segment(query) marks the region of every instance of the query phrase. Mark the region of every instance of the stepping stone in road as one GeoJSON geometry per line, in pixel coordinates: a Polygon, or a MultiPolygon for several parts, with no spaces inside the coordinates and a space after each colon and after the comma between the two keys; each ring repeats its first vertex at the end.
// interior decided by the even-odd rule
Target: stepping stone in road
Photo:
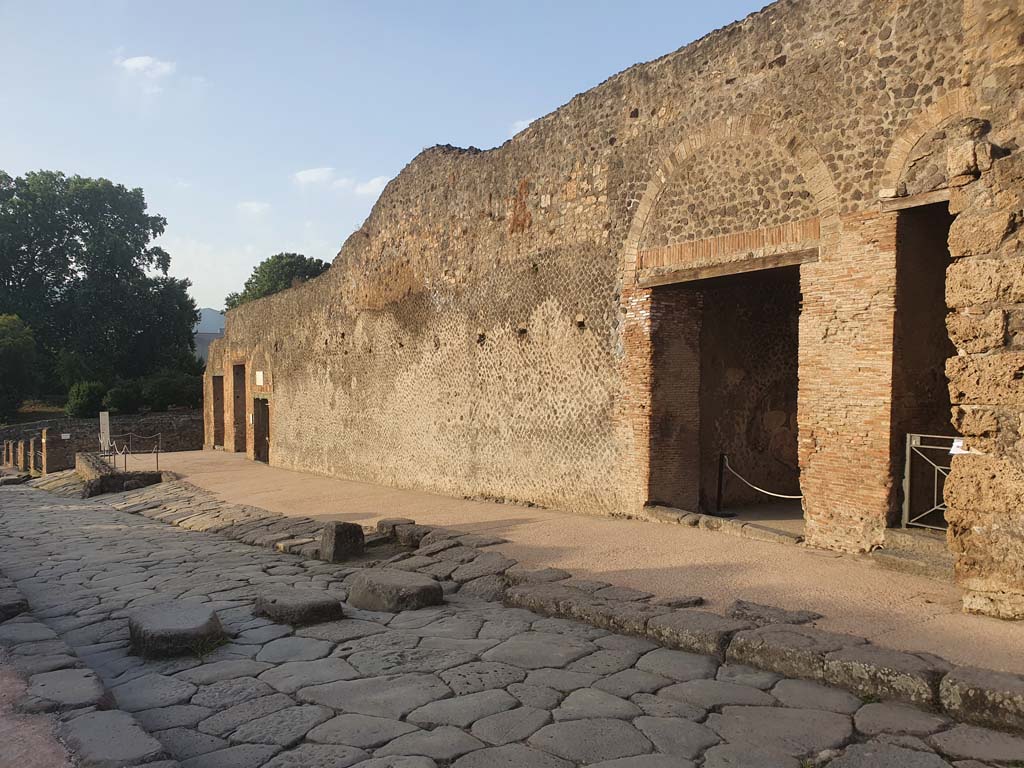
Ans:
{"type": "Polygon", "coordinates": [[[443,590],[439,583],[427,576],[420,574],[391,569],[367,569],[351,577],[348,581],[349,588],[348,603],[354,607],[365,610],[395,613],[407,610],[413,610],[443,603],[443,590]]]}
{"type": "Polygon", "coordinates": [[[344,617],[340,601],[336,597],[325,591],[278,588],[259,594],[255,603],[255,614],[265,616],[278,623],[296,625],[305,625],[337,620],[344,617]]]}
{"type": "Polygon", "coordinates": [[[158,658],[200,653],[211,650],[226,641],[226,634],[216,612],[202,604],[190,603],[166,603],[153,606],[134,612],[129,618],[129,631],[132,649],[136,655],[151,658],[158,658]]]}

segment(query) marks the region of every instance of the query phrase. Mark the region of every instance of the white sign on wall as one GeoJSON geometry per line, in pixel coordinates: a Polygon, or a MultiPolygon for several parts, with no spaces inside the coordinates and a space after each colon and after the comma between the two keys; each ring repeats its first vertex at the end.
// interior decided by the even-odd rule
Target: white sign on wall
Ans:
{"type": "Polygon", "coordinates": [[[255,384],[258,386],[264,386],[264,372],[261,370],[256,370],[255,373],[255,384]]]}

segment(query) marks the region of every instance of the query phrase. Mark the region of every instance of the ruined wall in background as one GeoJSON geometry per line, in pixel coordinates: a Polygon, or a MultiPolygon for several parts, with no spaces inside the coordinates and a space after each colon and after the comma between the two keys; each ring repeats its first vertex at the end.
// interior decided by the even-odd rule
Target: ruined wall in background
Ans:
{"type": "MultiPolygon", "coordinates": [[[[949,123],[980,115],[1005,137],[1019,135],[1021,116],[1007,89],[1019,72],[993,66],[995,47],[975,27],[1004,29],[1008,42],[1023,29],[1018,18],[994,15],[1014,3],[949,0],[829,2],[825,0],[785,0],[656,61],[631,68],[576,98],[493,151],[429,148],[389,184],[361,229],[348,238],[331,269],[319,279],[229,312],[225,338],[212,344],[208,374],[224,374],[227,405],[232,364],[244,363],[250,388],[255,370],[264,370],[272,412],[270,462],[281,466],[460,496],[503,498],[590,513],[633,512],[649,500],[652,456],[652,279],[681,268],[747,261],[801,248],[816,249],[817,261],[800,265],[804,307],[800,320],[799,462],[811,543],[856,552],[881,544],[893,489],[890,445],[897,215],[883,206],[888,199],[945,190],[956,175],[934,157],[950,143],[949,123]]],[[[990,439],[1003,444],[1018,427],[1007,406],[990,439]]],[[[1015,369],[1008,358],[990,364],[1000,377],[1015,369]]],[[[993,191],[1010,180],[993,175],[993,191]]],[[[1008,310],[1007,329],[1021,322],[1008,310]]]]}

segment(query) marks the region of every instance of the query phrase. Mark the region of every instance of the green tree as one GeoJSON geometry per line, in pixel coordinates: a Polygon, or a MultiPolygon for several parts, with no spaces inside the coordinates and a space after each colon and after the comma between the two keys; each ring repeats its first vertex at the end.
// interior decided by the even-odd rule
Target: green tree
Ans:
{"type": "Polygon", "coordinates": [[[229,294],[225,299],[226,309],[233,309],[246,302],[275,293],[322,274],[331,265],[319,259],[307,257],[300,254],[284,252],[276,254],[266,259],[254,268],[252,273],[245,283],[241,293],[235,292],[229,294]]]}
{"type": "Polygon", "coordinates": [[[31,330],[17,315],[5,314],[0,316],[0,375],[0,421],[6,420],[17,411],[30,388],[35,352],[35,341],[31,330]]]}
{"type": "Polygon", "coordinates": [[[149,213],[142,189],[130,189],[105,179],[92,179],[50,171],[33,172],[14,178],[0,170],[0,313],[17,313],[33,330],[40,353],[44,386],[59,378],[66,389],[79,380],[111,381],[117,376],[131,378],[151,373],[195,354],[191,329],[199,316],[189,292],[190,281],[167,277],[170,255],[151,242],[165,231],[165,218],[149,213]]]}

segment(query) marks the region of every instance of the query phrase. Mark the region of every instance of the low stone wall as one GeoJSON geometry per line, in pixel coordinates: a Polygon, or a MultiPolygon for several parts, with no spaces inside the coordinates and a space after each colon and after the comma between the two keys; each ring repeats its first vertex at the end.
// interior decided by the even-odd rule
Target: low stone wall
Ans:
{"type": "Polygon", "coordinates": [[[163,473],[154,471],[132,472],[120,472],[97,454],[89,453],[76,453],[75,458],[75,471],[84,481],[83,499],[107,493],[113,493],[134,490],[161,482],[164,478],[163,473]]]}

